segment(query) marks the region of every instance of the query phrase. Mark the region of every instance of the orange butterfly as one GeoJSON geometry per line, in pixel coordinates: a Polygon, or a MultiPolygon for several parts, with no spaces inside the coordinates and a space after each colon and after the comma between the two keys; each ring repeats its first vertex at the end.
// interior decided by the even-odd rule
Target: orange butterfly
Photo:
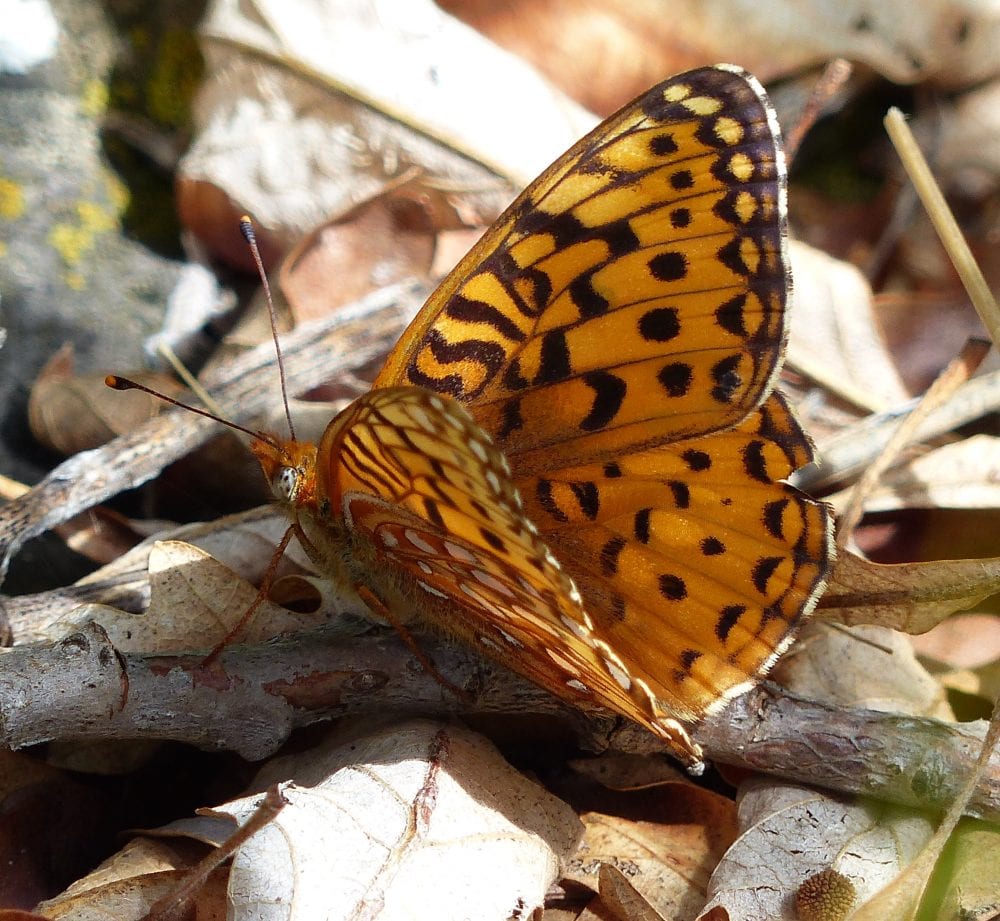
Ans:
{"type": "Polygon", "coordinates": [[[722,66],[681,74],[655,87],[598,126],[532,183],[433,294],[389,357],[372,390],[333,419],[318,445],[261,437],[251,445],[278,499],[287,507],[310,555],[327,574],[356,586],[374,609],[412,610],[566,700],[609,707],[657,734],[692,767],[702,758],[686,729],[764,672],[791,640],[796,622],[813,607],[831,557],[829,511],[780,480],[810,459],[809,444],[780,395],[771,393],[785,343],[788,272],[784,162],[774,114],[758,81],[734,67],[722,66]]]}

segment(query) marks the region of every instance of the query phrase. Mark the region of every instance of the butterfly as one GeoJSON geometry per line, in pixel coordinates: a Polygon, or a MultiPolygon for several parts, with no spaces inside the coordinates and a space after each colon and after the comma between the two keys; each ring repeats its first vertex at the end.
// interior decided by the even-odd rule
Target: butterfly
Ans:
{"type": "Polygon", "coordinates": [[[721,65],[674,76],[630,103],[573,146],[522,193],[434,292],[388,357],[371,390],[335,417],[317,444],[261,436],[251,444],[277,499],[287,508],[306,550],[325,574],[354,586],[373,609],[415,613],[569,702],[611,709],[649,729],[692,768],[703,762],[689,729],[707,714],[760,677],[781,653],[822,589],[831,558],[829,511],[781,480],[811,459],[809,443],[782,396],[772,391],[784,348],[790,280],[786,247],[786,179],[777,121],[760,83],[736,67],[721,65]]]}

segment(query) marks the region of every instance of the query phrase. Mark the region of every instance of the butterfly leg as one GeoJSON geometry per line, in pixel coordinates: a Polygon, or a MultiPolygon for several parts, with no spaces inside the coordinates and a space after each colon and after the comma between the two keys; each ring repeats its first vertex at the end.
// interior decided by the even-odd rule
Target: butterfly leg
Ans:
{"type": "Polygon", "coordinates": [[[464,689],[456,685],[441,674],[430,658],[422,649],[412,634],[400,620],[392,613],[390,608],[367,585],[359,584],[354,586],[356,592],[371,611],[389,623],[428,674],[437,682],[461,701],[467,703],[471,702],[472,696],[464,689]]]}
{"type": "Polygon", "coordinates": [[[250,620],[256,611],[267,598],[275,576],[278,565],[293,535],[297,533],[298,525],[293,525],[287,529],[274,553],[262,580],[258,593],[252,602],[236,623],[201,662],[201,667],[207,667],[214,663],[222,652],[238,635],[250,620]]]}

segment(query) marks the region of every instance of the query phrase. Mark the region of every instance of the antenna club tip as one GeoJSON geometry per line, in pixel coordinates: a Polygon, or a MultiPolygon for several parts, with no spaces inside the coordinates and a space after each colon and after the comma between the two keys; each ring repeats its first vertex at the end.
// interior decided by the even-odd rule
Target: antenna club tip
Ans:
{"type": "Polygon", "coordinates": [[[240,229],[242,234],[248,243],[252,244],[255,239],[255,233],[252,220],[249,215],[245,214],[240,217],[239,222],[240,229]]]}
{"type": "Polygon", "coordinates": [[[125,390],[129,389],[129,382],[116,375],[110,374],[105,377],[105,385],[112,389],[121,390],[125,390]]]}

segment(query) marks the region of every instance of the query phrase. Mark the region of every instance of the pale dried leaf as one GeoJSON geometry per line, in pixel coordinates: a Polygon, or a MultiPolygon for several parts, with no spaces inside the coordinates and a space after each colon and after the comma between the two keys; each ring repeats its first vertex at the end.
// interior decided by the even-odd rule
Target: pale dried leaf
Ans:
{"type": "MultiPolygon", "coordinates": [[[[604,863],[599,872],[600,897],[605,909],[611,911],[615,917],[621,921],[665,921],[664,916],[654,908],[628,880],[622,871],[610,864],[604,863]]],[[[675,915],[672,921],[681,921],[675,915]]]]}
{"type": "MultiPolygon", "coordinates": [[[[415,904],[420,906],[420,916],[441,921],[467,919],[506,921],[516,909],[526,914],[539,905],[558,872],[559,863],[576,845],[580,825],[571,809],[506,764],[489,742],[463,729],[418,721],[376,731],[368,737],[326,744],[305,754],[279,759],[266,766],[256,783],[266,787],[278,777],[295,781],[282,791],[290,802],[272,824],[249,841],[235,856],[230,886],[232,918],[279,919],[412,919],[415,904]]],[[[220,807],[242,818],[253,810],[257,796],[220,807]]]]}
{"type": "Polygon", "coordinates": [[[792,691],[803,696],[848,708],[859,708],[952,719],[939,685],[917,660],[906,637],[886,628],[860,627],[845,631],[818,624],[805,631],[793,654],[786,657],[780,665],[781,680],[792,691]]]}
{"type": "MultiPolygon", "coordinates": [[[[72,350],[64,348],[45,365],[31,391],[28,405],[29,421],[32,433],[39,442],[57,452],[68,456],[106,443],[116,436],[132,429],[161,412],[164,406],[163,402],[140,391],[118,392],[106,387],[104,372],[77,376],[73,371],[72,350]]],[[[137,381],[174,397],[181,396],[182,390],[175,380],[165,375],[139,372],[133,376],[137,381]]]]}
{"type": "MultiPolygon", "coordinates": [[[[189,849],[183,849],[166,842],[141,837],[129,843],[120,851],[55,898],[41,903],[37,908],[51,921],[141,921],[157,899],[164,895],[183,877],[195,861],[189,849]]],[[[221,910],[224,891],[224,871],[217,871],[198,895],[199,919],[221,918],[223,914],[213,914],[213,905],[221,910]]]]}
{"type": "MultiPolygon", "coordinates": [[[[94,621],[102,626],[117,649],[124,652],[169,653],[210,648],[223,638],[255,601],[259,590],[207,553],[194,545],[179,541],[156,541],[148,552],[149,607],[141,616],[105,605],[95,604],[81,605],[46,631],[56,639],[76,630],[85,622],[94,621]]],[[[295,613],[265,600],[239,634],[242,642],[266,639],[282,633],[313,629],[338,613],[334,610],[304,614],[295,613]]]]}
{"type": "Polygon", "coordinates": [[[261,224],[287,242],[328,218],[377,193],[386,181],[415,166],[469,190],[493,186],[493,194],[482,197],[486,211],[495,214],[513,190],[495,177],[506,176],[516,188],[522,186],[596,122],[595,118],[557,91],[526,64],[442,12],[429,0],[387,6],[377,0],[298,0],[294,2],[218,0],[201,28],[210,71],[197,102],[198,137],[182,163],[181,208],[189,227],[224,222],[224,216],[211,213],[220,203],[198,187],[208,183],[254,214],[261,224]]]}
{"type": "MultiPolygon", "coordinates": [[[[1000,509],[1000,437],[980,434],[930,451],[891,470],[882,477],[877,488],[865,498],[865,513],[881,512],[911,508],[1000,509]]],[[[850,496],[850,491],[843,491],[825,498],[838,512],[842,511],[850,496]]]]}
{"type": "Polygon", "coordinates": [[[995,3],[976,0],[935,0],[919,4],[872,3],[861,0],[843,0],[837,3],[804,3],[799,0],[772,0],[764,7],[752,0],[706,3],[695,0],[684,0],[670,4],[670,18],[676,43],[706,48],[708,58],[732,59],[762,76],[793,71],[841,57],[863,62],[890,79],[904,84],[931,79],[947,85],[966,85],[990,78],[1000,71],[1000,61],[994,51],[1000,41],[1000,14],[995,3]]]}
{"type": "Polygon", "coordinates": [[[933,834],[934,822],[927,816],[884,804],[843,802],[812,789],[757,778],[745,785],[739,802],[740,826],[746,829],[722,859],[712,877],[708,909],[723,905],[733,917],[748,921],[796,921],[792,898],[800,885],[808,876],[831,867],[851,880],[862,902],[896,878],[933,834]]]}
{"type": "Polygon", "coordinates": [[[816,611],[816,616],[850,625],[875,624],[914,634],[926,632],[954,612],[967,609],[1000,590],[1000,558],[958,560],[897,564],[877,564],[846,551],[839,554],[826,591],[816,611]]]}
{"type": "Polygon", "coordinates": [[[990,664],[1000,659],[1000,618],[995,614],[955,614],[925,634],[911,637],[911,643],[916,653],[924,659],[953,668],[974,669],[990,664]]]}
{"type": "MultiPolygon", "coordinates": [[[[970,196],[988,193],[995,189],[1000,170],[1000,82],[993,80],[958,97],[952,103],[930,116],[934,123],[926,127],[935,139],[935,172],[954,177],[970,196]]],[[[919,122],[913,127],[920,137],[921,126],[919,122]]]]}
{"type": "Polygon", "coordinates": [[[832,389],[870,409],[878,409],[903,402],[909,398],[873,316],[871,286],[857,268],[805,244],[792,241],[790,251],[794,282],[792,293],[793,304],[787,358],[789,365],[818,378],[832,389]]]}

